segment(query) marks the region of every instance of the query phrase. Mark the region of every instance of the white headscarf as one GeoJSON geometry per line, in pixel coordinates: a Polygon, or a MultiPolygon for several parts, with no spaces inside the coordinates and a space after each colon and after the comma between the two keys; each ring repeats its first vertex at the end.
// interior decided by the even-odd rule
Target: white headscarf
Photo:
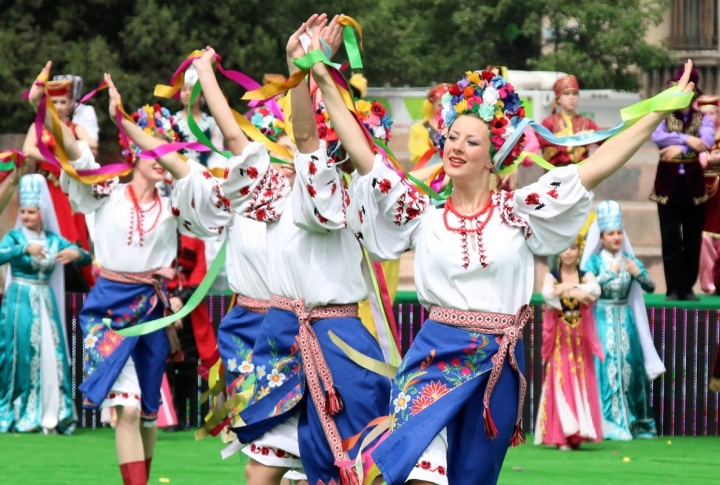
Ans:
{"type": "MultiPolygon", "coordinates": [[[[656,350],[650,330],[642,289],[639,283],[635,280],[632,284],[629,296],[629,304],[634,314],[635,322],[639,336],[644,358],[644,365],[648,379],[653,380],[666,371],[665,367],[656,350]]],[[[598,253],[604,248],[600,238],[600,230],[596,219],[591,225],[587,235],[585,248],[581,260],[581,268],[583,268],[591,255],[598,253]]],[[[634,257],[634,253],[629,239],[623,228],[623,240],[621,251],[634,257]]]]}
{"type": "MultiPolygon", "coordinates": [[[[21,205],[24,200],[30,200],[38,204],[42,223],[42,228],[45,233],[52,232],[61,237],[60,228],[45,177],[39,174],[28,174],[21,177],[19,191],[33,190],[37,192],[31,198],[21,197],[21,205]]],[[[66,326],[64,273],[62,264],[55,264],[49,280],[49,285],[55,296],[57,309],[63,332],[68,358],[70,356],[66,326]]],[[[15,225],[16,229],[22,228],[21,214],[19,210],[15,225]]],[[[11,271],[8,271],[5,286],[5,294],[12,279],[11,271]]]]}

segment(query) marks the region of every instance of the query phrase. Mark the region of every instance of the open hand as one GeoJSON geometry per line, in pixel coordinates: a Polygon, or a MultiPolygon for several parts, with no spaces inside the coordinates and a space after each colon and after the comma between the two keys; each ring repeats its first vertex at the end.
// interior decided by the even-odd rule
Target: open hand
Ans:
{"type": "Polygon", "coordinates": [[[327,14],[313,14],[310,18],[301,25],[299,29],[294,32],[289,39],[286,48],[286,52],[288,60],[291,61],[306,55],[299,38],[309,30],[313,32],[316,30],[321,31],[327,23],[327,14]]]}
{"type": "Polygon", "coordinates": [[[680,157],[682,154],[682,147],[679,145],[670,145],[660,150],[660,160],[671,160],[680,157]]]}
{"type": "Polygon", "coordinates": [[[633,276],[636,277],[640,274],[640,270],[637,264],[632,260],[627,258],[623,258],[624,266],[627,271],[633,276]]]}
{"type": "Polygon", "coordinates": [[[677,85],[682,88],[683,88],[683,92],[687,93],[694,92],[695,87],[694,83],[689,81],[693,66],[693,61],[689,59],[685,64],[684,68],[684,72],[682,76],[677,85]]]}
{"type": "Polygon", "coordinates": [[[60,251],[56,254],[55,259],[59,262],[63,264],[63,265],[71,263],[80,258],[81,254],[78,250],[70,248],[65,249],[60,251]]]}
{"type": "Polygon", "coordinates": [[[25,253],[31,256],[33,256],[40,260],[45,259],[46,257],[46,248],[40,245],[36,244],[29,243],[25,248],[25,253]]]}
{"type": "Polygon", "coordinates": [[[38,77],[41,79],[34,81],[29,93],[28,101],[36,110],[42,98],[44,90],[44,86],[49,78],[50,72],[52,65],[52,61],[48,61],[38,77]]]}
{"type": "Polygon", "coordinates": [[[106,73],[104,75],[104,79],[108,87],[109,99],[109,106],[108,111],[110,115],[111,120],[116,123],[117,122],[116,118],[118,106],[121,105],[121,97],[118,91],[113,82],[110,74],[106,73]]]}
{"type": "Polygon", "coordinates": [[[330,59],[337,53],[342,43],[343,37],[343,25],[339,24],[340,15],[335,15],[335,16],[328,25],[321,30],[321,36],[330,47],[331,49],[330,59]]]}
{"type": "Polygon", "coordinates": [[[703,141],[699,138],[694,136],[688,136],[686,143],[690,148],[699,153],[703,152],[708,151],[710,147],[703,141]]]}

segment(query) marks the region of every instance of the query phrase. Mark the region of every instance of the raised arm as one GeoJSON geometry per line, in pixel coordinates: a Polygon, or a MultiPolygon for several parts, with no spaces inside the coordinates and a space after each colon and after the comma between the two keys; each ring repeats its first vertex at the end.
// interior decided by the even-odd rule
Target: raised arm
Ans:
{"type": "MultiPolygon", "coordinates": [[[[121,117],[122,125],[128,137],[139,147],[144,151],[151,150],[167,144],[164,140],[159,139],[145,132],[133,122],[123,117],[121,117]]],[[[177,180],[182,178],[188,175],[190,171],[189,167],[179,156],[176,152],[171,152],[157,159],[160,164],[177,180]]],[[[121,102],[121,97],[112,80],[111,76],[106,73],[104,77],[107,84],[110,97],[109,110],[110,117],[115,123],[117,110],[121,102]]]]}
{"type": "Polygon", "coordinates": [[[28,130],[23,146],[22,150],[26,157],[32,158],[37,161],[47,161],[40,151],[37,145],[37,138],[36,134],[35,125],[31,124],[28,130]]]}
{"type": "Polygon", "coordinates": [[[226,142],[231,153],[235,156],[240,156],[245,148],[249,143],[249,141],[235,120],[231,110],[220,88],[212,68],[212,63],[215,59],[216,53],[211,47],[207,47],[201,58],[195,60],[193,63],[198,75],[208,107],[220,130],[226,142]]]}
{"type": "MultiPolygon", "coordinates": [[[[74,135],[69,127],[63,123],[60,123],[60,128],[62,132],[63,142],[63,147],[69,159],[72,161],[80,159],[82,155],[81,149],[74,135]]],[[[28,99],[32,107],[37,111],[43,95],[44,81],[38,83],[34,83],[30,90],[28,99]]],[[[58,134],[54,132],[54,128],[50,111],[48,109],[45,115],[44,124],[56,138],[58,134]]],[[[50,71],[53,62],[48,61],[38,79],[45,80],[49,79],[50,71]]]]}
{"type": "MultiPolygon", "coordinates": [[[[669,112],[652,112],[642,118],[629,128],[604,143],[588,158],[587,162],[579,167],[578,171],[582,184],[587,190],[591,190],[623,166],[651,135],[661,121],[668,116],[669,112]]],[[[694,84],[689,81],[693,61],[687,60],[684,73],[678,84],[686,93],[694,92],[694,84]]]]}
{"type": "MultiPolygon", "coordinates": [[[[359,175],[366,175],[372,171],[375,157],[373,152],[369,145],[363,132],[353,115],[348,109],[335,85],[327,68],[324,63],[317,63],[312,70],[313,75],[322,93],[326,108],[332,120],[334,128],[345,150],[350,157],[359,175]]],[[[312,45],[314,49],[320,49],[320,34],[316,29],[313,33],[312,45]]]]}
{"type": "MultiPolygon", "coordinates": [[[[292,116],[291,120],[293,133],[298,151],[303,154],[311,154],[319,149],[319,137],[313,104],[309,89],[308,83],[304,81],[291,90],[291,102],[292,116]]],[[[327,16],[314,14],[289,38],[286,49],[288,68],[291,76],[300,69],[292,62],[305,54],[299,37],[309,30],[314,31],[320,31],[327,23],[327,16]]]]}
{"type": "Polygon", "coordinates": [[[26,165],[25,164],[20,168],[15,167],[0,185],[0,213],[2,213],[8,204],[16,190],[19,184],[19,181],[25,169],[26,165]]]}

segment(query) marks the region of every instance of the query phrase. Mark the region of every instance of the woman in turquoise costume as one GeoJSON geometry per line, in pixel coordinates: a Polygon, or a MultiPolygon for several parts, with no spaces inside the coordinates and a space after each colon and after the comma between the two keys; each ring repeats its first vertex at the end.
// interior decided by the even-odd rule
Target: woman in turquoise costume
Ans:
{"type": "Polygon", "coordinates": [[[628,238],[623,229],[620,205],[614,201],[602,201],[596,207],[598,218],[590,229],[582,265],[583,270],[593,273],[601,287],[601,295],[595,304],[594,316],[605,356],[604,363],[596,359],[596,363],[602,415],[602,431],[604,439],[629,440],[636,438],[651,438],[657,436],[654,414],[649,402],[650,381],[666,371],[652,342],[642,291],[654,292],[655,285],[643,265],[634,255],[628,238]]]}
{"type": "Polygon", "coordinates": [[[10,264],[0,319],[0,432],[29,432],[42,431],[47,434],[59,432],[69,434],[74,430],[77,418],[73,402],[69,363],[65,332],[63,264],[91,264],[91,256],[61,236],[45,178],[37,174],[22,176],[19,187],[20,209],[16,227],[5,235],[0,244],[0,264],[10,264]]]}

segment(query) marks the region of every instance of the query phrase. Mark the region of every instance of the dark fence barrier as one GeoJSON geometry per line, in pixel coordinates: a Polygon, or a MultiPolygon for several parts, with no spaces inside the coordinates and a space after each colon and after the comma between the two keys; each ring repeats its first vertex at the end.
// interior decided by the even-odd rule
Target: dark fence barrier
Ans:
{"type": "MultiPolygon", "coordinates": [[[[720,436],[720,395],[708,391],[707,386],[716,346],[720,340],[720,304],[717,309],[704,304],[694,309],[681,307],[649,307],[648,312],[656,346],[667,369],[666,373],[654,381],[650,399],[655,412],[659,434],[670,436],[720,436]]],[[[544,370],[540,357],[542,334],[543,305],[533,298],[534,316],[531,324],[526,326],[524,334],[526,365],[525,371],[529,387],[524,413],[525,432],[533,433],[544,370]]],[[[83,341],[77,318],[84,302],[84,294],[66,294],[67,323],[72,359],[73,390],[84,380],[83,366],[84,354],[83,341]]],[[[395,306],[395,313],[400,333],[403,352],[409,347],[427,316],[426,310],[415,301],[409,301],[406,294],[395,306]]],[[[214,295],[206,298],[212,320],[216,327],[224,316],[230,301],[229,295],[214,295]]],[[[82,395],[76,392],[74,397],[80,414],[80,426],[92,428],[102,426],[99,412],[81,410],[82,395]]],[[[198,425],[202,422],[202,413],[188,411],[200,408],[188,403],[186,416],[179,416],[181,422],[198,425]]],[[[200,398],[200,379],[198,378],[197,402],[200,398]]]]}

